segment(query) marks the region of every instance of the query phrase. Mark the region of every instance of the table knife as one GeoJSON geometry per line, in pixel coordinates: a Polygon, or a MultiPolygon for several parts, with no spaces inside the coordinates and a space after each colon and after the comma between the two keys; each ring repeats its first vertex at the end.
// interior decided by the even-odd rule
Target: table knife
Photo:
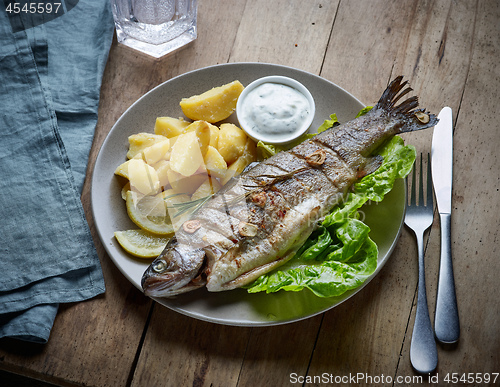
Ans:
{"type": "Polygon", "coordinates": [[[452,109],[445,106],[438,115],[439,121],[434,130],[432,141],[431,155],[432,179],[440,218],[441,240],[440,260],[434,324],[435,335],[437,340],[442,343],[454,343],[458,341],[460,333],[460,327],[453,271],[451,245],[451,221],[453,144],[453,132],[452,109]]]}

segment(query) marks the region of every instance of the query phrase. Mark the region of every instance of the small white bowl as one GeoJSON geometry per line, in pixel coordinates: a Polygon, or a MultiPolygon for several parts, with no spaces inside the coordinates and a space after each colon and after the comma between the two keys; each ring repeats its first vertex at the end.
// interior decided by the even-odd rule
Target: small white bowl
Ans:
{"type": "Polygon", "coordinates": [[[236,115],[241,128],[246,132],[248,136],[254,140],[276,145],[289,143],[302,135],[308,130],[312,123],[315,115],[315,102],[309,90],[301,83],[291,78],[283,76],[265,76],[267,77],[260,78],[252,82],[244,88],[238,99],[236,109],[236,115]],[[275,139],[270,136],[260,132],[253,130],[252,126],[245,119],[243,112],[243,107],[246,102],[246,98],[249,93],[257,87],[266,83],[270,83],[286,85],[294,89],[303,95],[307,100],[309,104],[309,113],[305,121],[293,132],[288,135],[282,136],[279,140],[275,139]]]}

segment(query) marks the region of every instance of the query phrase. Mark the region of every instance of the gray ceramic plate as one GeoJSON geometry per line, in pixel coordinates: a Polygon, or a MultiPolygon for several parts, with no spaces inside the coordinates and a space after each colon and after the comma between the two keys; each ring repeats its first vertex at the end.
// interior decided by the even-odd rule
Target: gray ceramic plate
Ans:
{"type": "MultiPolygon", "coordinates": [[[[201,93],[213,87],[238,80],[245,85],[260,77],[274,75],[288,76],[304,84],[313,95],[316,105],[316,114],[311,128],[318,128],[331,113],[336,113],[342,123],[353,118],[365,106],[354,97],[336,85],[315,75],[284,66],[256,63],[235,63],[208,67],[184,74],[165,82],[143,96],[128,109],[116,123],[105,140],[96,161],[92,182],[91,194],[93,215],[99,236],[110,257],[122,273],[139,289],[141,278],[150,261],[133,258],[123,251],[113,236],[114,231],[138,228],[128,218],[124,202],[120,196],[122,180],[113,175],[116,167],[127,159],[128,136],[140,132],[153,132],[156,116],[183,117],[179,104],[181,98],[201,93]]],[[[334,307],[361,290],[369,281],[362,286],[339,297],[324,299],[316,297],[310,291],[294,292],[280,292],[273,294],[249,294],[243,289],[211,294],[204,289],[181,295],[174,299],[155,299],[158,303],[183,314],[199,319],[222,324],[244,326],[264,326],[282,324],[310,317],[334,307]]],[[[379,250],[378,268],[370,279],[376,276],[389,257],[401,230],[404,216],[406,192],[404,182],[399,180],[391,193],[387,195],[382,203],[369,205],[362,208],[366,223],[371,227],[371,238],[377,243],[379,250]]]]}

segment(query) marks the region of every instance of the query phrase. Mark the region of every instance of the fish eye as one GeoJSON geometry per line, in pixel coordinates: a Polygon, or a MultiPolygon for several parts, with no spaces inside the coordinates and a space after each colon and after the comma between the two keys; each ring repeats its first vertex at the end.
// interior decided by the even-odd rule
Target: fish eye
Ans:
{"type": "Polygon", "coordinates": [[[158,272],[156,273],[160,273],[162,272],[166,269],[167,265],[166,261],[164,260],[159,260],[159,261],[155,263],[152,267],[153,271],[158,272]]]}

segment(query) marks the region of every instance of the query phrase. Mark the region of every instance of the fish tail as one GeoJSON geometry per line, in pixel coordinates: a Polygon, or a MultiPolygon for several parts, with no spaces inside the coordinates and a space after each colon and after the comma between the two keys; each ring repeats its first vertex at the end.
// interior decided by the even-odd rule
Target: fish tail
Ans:
{"type": "Polygon", "coordinates": [[[397,105],[397,102],[404,96],[412,91],[412,89],[409,85],[408,81],[403,81],[403,76],[398,76],[392,81],[383,93],[380,99],[373,110],[378,109],[383,110],[389,114],[405,121],[405,125],[401,128],[401,132],[409,132],[428,128],[437,125],[438,119],[435,115],[425,111],[425,109],[418,109],[418,96],[413,96],[406,99],[397,105]]]}

